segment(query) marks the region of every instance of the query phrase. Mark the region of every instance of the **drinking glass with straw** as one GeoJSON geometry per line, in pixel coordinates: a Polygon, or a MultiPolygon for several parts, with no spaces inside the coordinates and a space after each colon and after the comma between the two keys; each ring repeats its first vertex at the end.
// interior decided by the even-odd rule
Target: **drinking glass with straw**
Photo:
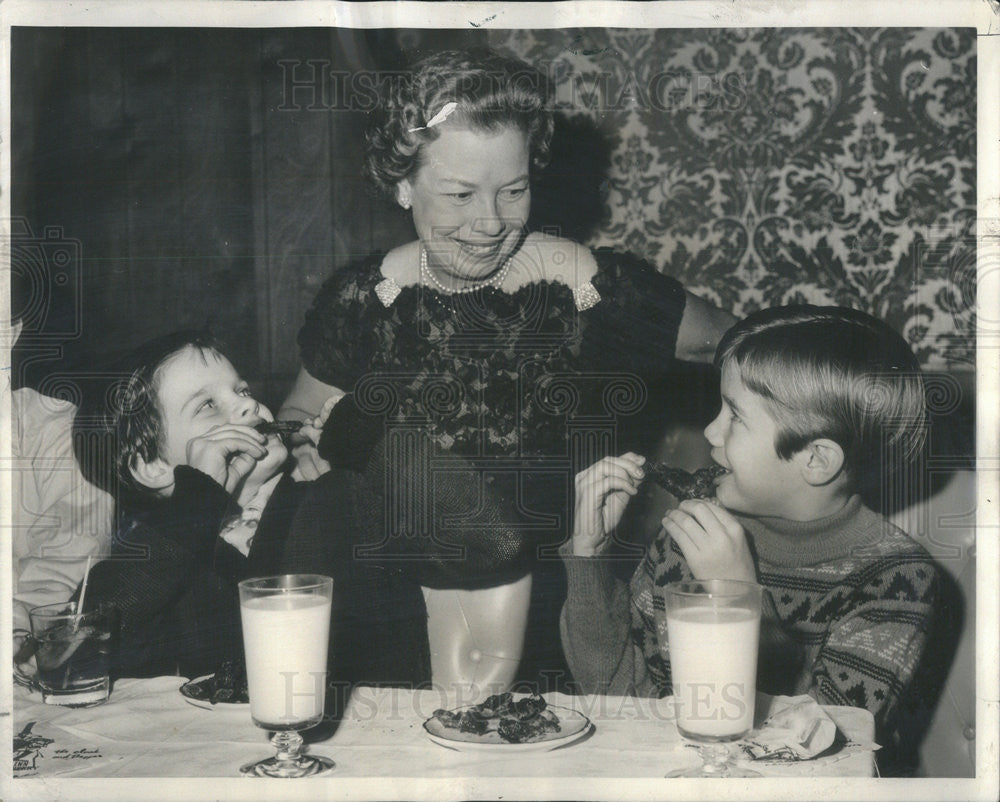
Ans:
{"type": "Polygon", "coordinates": [[[110,691],[110,657],[113,616],[113,607],[102,604],[91,610],[85,610],[86,591],[92,559],[88,558],[78,600],[68,605],[62,603],[39,606],[29,611],[37,671],[36,681],[41,690],[44,702],[77,707],[92,706],[106,701],[110,691]]]}

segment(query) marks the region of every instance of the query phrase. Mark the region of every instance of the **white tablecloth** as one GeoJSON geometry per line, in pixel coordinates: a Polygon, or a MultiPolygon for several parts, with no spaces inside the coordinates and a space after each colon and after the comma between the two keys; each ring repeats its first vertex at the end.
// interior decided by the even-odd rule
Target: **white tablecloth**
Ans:
{"type": "MultiPolygon", "coordinates": [[[[545,694],[550,704],[572,708],[586,715],[594,725],[589,735],[573,744],[548,752],[511,755],[498,746],[494,753],[454,751],[430,742],[421,723],[447,701],[437,691],[355,688],[344,717],[310,745],[311,750],[336,760],[336,777],[603,777],[662,778],[666,771],[700,763],[695,750],[685,747],[674,725],[671,700],[545,694]]],[[[151,679],[118,681],[107,704],[91,708],[74,709],[42,704],[38,696],[18,687],[14,693],[15,785],[18,778],[151,777],[234,777],[243,763],[272,753],[265,732],[253,726],[246,706],[206,709],[193,706],[178,692],[182,677],[162,677],[151,679]]],[[[754,768],[767,776],[807,776],[870,777],[873,770],[873,752],[856,746],[812,761],[778,765],[755,763],[754,768]]],[[[866,710],[828,706],[827,711],[850,741],[871,745],[874,722],[866,710]]]]}

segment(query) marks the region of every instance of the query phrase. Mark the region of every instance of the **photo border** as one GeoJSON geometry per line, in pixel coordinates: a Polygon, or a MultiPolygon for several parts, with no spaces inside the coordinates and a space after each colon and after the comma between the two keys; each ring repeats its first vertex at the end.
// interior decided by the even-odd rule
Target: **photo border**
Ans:
{"type": "MultiPolygon", "coordinates": [[[[7,228],[11,219],[10,84],[12,25],[123,27],[222,27],[491,28],[638,27],[800,27],[842,25],[901,27],[975,27],[978,32],[978,248],[981,282],[978,295],[977,403],[977,530],[982,533],[998,532],[998,378],[1000,374],[1000,336],[984,329],[984,321],[999,321],[1000,288],[982,268],[1000,265],[1000,57],[1000,18],[995,0],[916,0],[912,2],[837,2],[833,0],[752,2],[590,2],[583,0],[556,3],[406,2],[344,3],[308,2],[58,2],[15,0],[0,4],[0,62],[3,66],[0,102],[2,151],[0,155],[0,222],[7,228]]],[[[465,777],[432,780],[401,777],[308,780],[295,783],[218,779],[25,779],[11,780],[11,750],[0,750],[0,796],[6,799],[56,798],[89,799],[130,798],[213,799],[309,799],[333,796],[344,799],[473,799],[484,798],[635,799],[808,799],[996,799],[998,794],[998,709],[1000,705],[998,575],[1000,552],[996,537],[980,537],[977,546],[977,775],[975,779],[881,779],[807,778],[743,781],[688,781],[624,778],[586,778],[579,781],[465,777]]],[[[9,332],[0,331],[0,355],[8,378],[0,380],[0,460],[11,459],[9,332]]],[[[8,633],[11,626],[11,574],[5,569],[0,570],[0,629],[8,633]]],[[[4,678],[0,716],[6,744],[12,740],[12,689],[9,676],[4,678]]],[[[0,546],[10,562],[11,503],[0,505],[0,546]]],[[[9,268],[0,271],[0,321],[9,320],[9,268]]],[[[11,499],[10,471],[0,471],[0,499],[11,499]]],[[[0,637],[0,658],[10,666],[11,638],[0,637]]],[[[0,243],[9,243],[9,229],[0,230],[0,243]]],[[[4,268],[9,264],[9,249],[0,253],[4,268]]]]}

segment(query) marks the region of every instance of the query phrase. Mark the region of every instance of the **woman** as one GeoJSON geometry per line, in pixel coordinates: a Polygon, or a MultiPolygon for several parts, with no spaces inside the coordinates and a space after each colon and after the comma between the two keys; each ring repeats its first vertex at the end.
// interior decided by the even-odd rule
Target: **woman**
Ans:
{"type": "MultiPolygon", "coordinates": [[[[642,260],[527,230],[532,174],[546,163],[553,127],[545,78],[526,64],[486,51],[443,52],[427,58],[387,87],[368,132],[366,172],[377,188],[411,211],[418,239],[336,273],[320,291],[298,337],[304,365],[279,417],[309,419],[333,395],[353,390],[354,404],[338,404],[331,417],[355,446],[330,450],[356,454],[363,468],[367,451],[359,432],[381,432],[403,444],[416,429],[423,460],[459,454],[482,468],[484,493],[515,499],[523,536],[514,548],[508,542],[474,568],[457,559],[445,575],[418,577],[424,585],[473,588],[510,583],[533,567],[556,566],[558,559],[537,549],[565,540],[573,474],[596,457],[614,451],[615,416],[636,411],[644,399],[643,379],[665,373],[674,358],[707,362],[732,317],[693,296],[642,260]]],[[[541,599],[546,621],[531,636],[540,643],[559,641],[554,626],[561,599],[541,599]]],[[[307,479],[328,467],[314,450],[302,444],[294,452],[307,479]]],[[[388,490],[397,515],[414,492],[397,488],[388,490]]],[[[423,531],[419,549],[434,550],[438,539],[423,531]]],[[[399,458],[411,453],[402,445],[389,451],[399,458]]]]}

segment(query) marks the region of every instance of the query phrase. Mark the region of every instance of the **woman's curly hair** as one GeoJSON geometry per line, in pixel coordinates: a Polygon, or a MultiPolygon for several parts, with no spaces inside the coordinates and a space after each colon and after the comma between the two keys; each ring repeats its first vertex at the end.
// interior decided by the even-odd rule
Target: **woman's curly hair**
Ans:
{"type": "Polygon", "coordinates": [[[420,165],[421,146],[435,140],[440,134],[436,127],[426,128],[426,124],[449,102],[458,103],[453,117],[476,130],[493,131],[514,124],[528,136],[532,169],[540,169],[547,163],[554,123],[549,101],[550,91],[548,80],[542,73],[520,60],[505,57],[487,48],[476,48],[463,51],[442,51],[419,61],[409,70],[382,84],[378,107],[373,111],[366,138],[365,172],[377,189],[393,198],[398,181],[412,175],[420,165]]]}

